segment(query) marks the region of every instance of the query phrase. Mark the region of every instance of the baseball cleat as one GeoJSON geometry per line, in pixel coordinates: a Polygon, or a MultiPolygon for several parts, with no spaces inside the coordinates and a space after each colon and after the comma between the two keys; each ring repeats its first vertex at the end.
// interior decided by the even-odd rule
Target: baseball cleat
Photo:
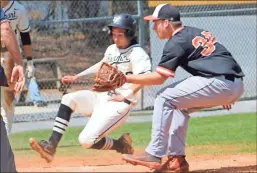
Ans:
{"type": "Polygon", "coordinates": [[[46,141],[42,140],[39,142],[34,138],[30,138],[30,140],[29,140],[31,148],[40,154],[41,158],[45,159],[48,163],[52,162],[54,156],[56,151],[56,149],[51,143],[51,142],[46,141]]]}
{"type": "Polygon", "coordinates": [[[168,160],[162,165],[160,169],[157,169],[153,172],[173,172],[182,173],[189,172],[189,165],[185,158],[185,156],[168,156],[168,160]]]}
{"type": "Polygon", "coordinates": [[[161,158],[156,157],[149,154],[150,153],[145,152],[145,153],[139,155],[125,154],[122,155],[122,159],[133,165],[140,165],[145,166],[151,169],[160,169],[161,167],[161,158]]]}
{"type": "Polygon", "coordinates": [[[133,142],[131,137],[129,133],[124,133],[118,140],[120,144],[120,147],[115,150],[118,152],[124,154],[133,154],[134,152],[134,150],[132,146],[132,142],[133,142]]]}

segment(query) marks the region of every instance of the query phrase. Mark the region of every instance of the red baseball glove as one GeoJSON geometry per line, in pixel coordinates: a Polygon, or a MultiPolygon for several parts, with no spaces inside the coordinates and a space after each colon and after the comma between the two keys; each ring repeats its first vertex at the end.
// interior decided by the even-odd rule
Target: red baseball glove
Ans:
{"type": "Polygon", "coordinates": [[[115,90],[115,89],[121,87],[125,82],[126,84],[126,76],[119,70],[115,67],[112,66],[107,63],[103,62],[103,63],[98,71],[95,79],[95,83],[93,87],[93,91],[102,92],[110,91],[115,90]]]}

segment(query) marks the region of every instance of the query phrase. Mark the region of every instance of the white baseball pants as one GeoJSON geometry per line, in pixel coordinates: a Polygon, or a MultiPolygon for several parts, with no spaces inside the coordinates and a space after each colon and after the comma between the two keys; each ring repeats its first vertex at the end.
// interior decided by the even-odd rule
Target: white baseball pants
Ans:
{"type": "Polygon", "coordinates": [[[125,123],[130,113],[132,108],[132,104],[127,103],[123,102],[119,102],[107,101],[111,94],[107,92],[102,92],[100,93],[87,90],[83,90],[64,95],[61,103],[71,108],[74,113],[78,113],[83,114],[86,116],[90,116],[90,119],[87,124],[83,130],[80,134],[78,139],[81,145],[82,145],[86,148],[90,148],[94,144],[107,135],[125,123]]]}

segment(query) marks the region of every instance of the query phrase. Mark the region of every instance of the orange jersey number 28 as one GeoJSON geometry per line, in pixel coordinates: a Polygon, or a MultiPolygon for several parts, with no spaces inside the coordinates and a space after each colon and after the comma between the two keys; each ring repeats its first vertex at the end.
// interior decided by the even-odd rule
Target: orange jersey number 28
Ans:
{"type": "Polygon", "coordinates": [[[204,31],[200,33],[203,35],[201,36],[196,36],[192,41],[193,46],[196,48],[200,47],[198,46],[203,46],[203,48],[204,48],[202,52],[201,51],[202,56],[209,56],[214,50],[215,52],[215,46],[216,40],[214,36],[209,32],[205,31],[204,31]]]}

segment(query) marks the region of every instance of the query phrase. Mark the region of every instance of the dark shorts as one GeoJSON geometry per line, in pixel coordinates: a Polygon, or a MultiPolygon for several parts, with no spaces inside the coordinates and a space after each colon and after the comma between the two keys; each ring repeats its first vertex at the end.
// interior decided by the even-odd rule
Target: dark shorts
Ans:
{"type": "Polygon", "coordinates": [[[0,118],[1,138],[1,164],[0,166],[1,172],[17,172],[16,169],[15,161],[14,159],[14,155],[11,148],[7,134],[5,127],[5,124],[3,120],[1,115],[0,114],[0,118]]]}

